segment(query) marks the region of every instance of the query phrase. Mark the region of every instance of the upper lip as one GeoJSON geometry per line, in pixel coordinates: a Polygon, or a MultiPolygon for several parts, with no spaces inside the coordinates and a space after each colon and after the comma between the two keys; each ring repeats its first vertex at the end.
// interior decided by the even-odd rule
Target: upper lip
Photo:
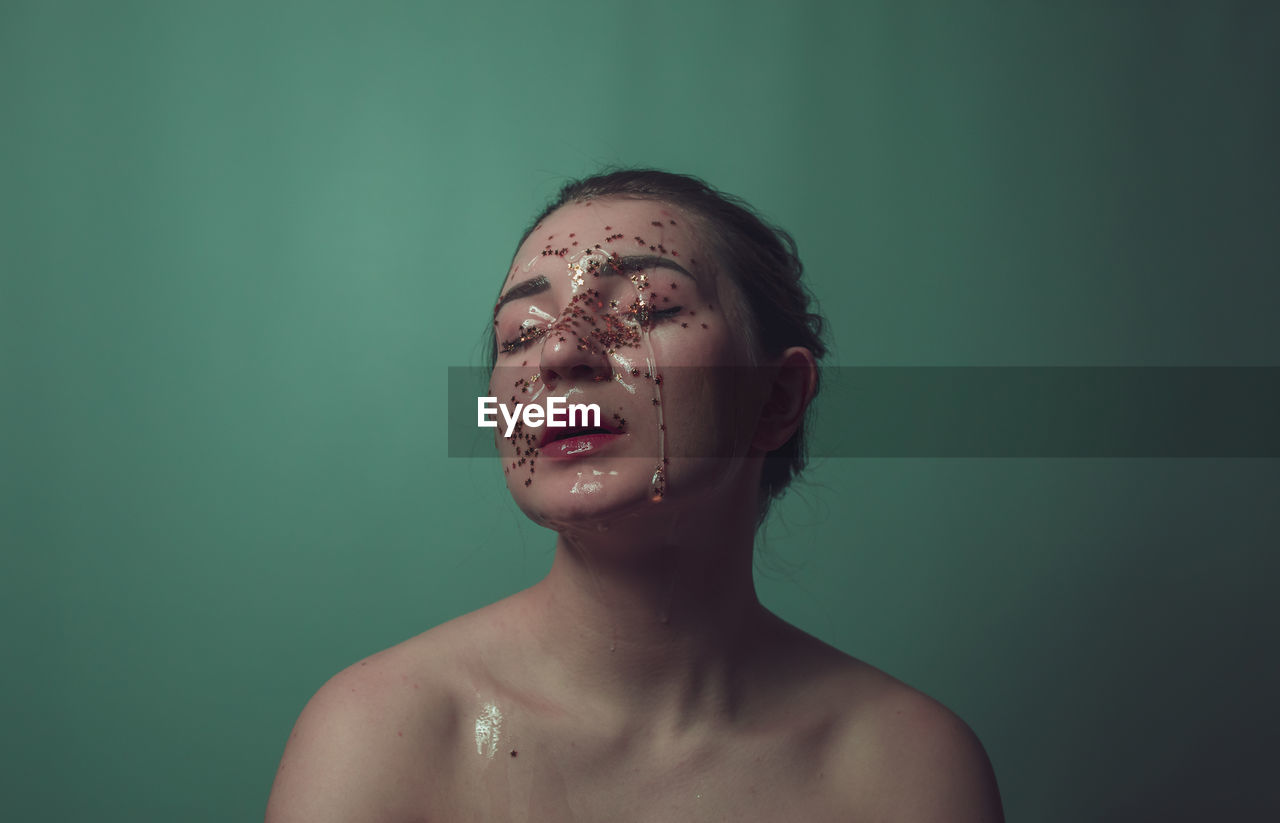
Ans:
{"type": "MultiPolygon", "coordinates": [[[[600,426],[572,426],[558,427],[544,426],[542,436],[539,442],[539,449],[555,441],[566,439],[582,432],[600,429],[609,434],[621,434],[617,426],[611,425],[603,419],[600,426]]],[[[602,408],[602,418],[604,413],[602,408]]]]}

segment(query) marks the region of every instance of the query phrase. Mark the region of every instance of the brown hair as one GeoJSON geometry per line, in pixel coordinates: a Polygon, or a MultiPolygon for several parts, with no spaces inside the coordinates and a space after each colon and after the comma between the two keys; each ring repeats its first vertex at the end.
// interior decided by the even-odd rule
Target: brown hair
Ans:
{"type": "MultiPolygon", "coordinates": [[[[721,192],[696,177],[651,169],[623,169],[602,173],[567,183],[529,226],[517,245],[517,250],[541,221],[566,204],[595,198],[618,197],[659,201],[679,208],[702,221],[707,229],[704,240],[719,269],[733,281],[743,298],[754,350],[766,356],[778,355],[791,346],[807,347],[818,360],[826,354],[821,315],[809,309],[813,299],[801,279],[803,269],[794,240],[788,232],[767,222],[744,200],[721,192]]],[[[772,500],[781,495],[806,464],[804,419],[790,439],[766,457],[761,480],[760,521],[772,500]]],[[[490,364],[496,362],[496,343],[489,334],[490,364]]]]}

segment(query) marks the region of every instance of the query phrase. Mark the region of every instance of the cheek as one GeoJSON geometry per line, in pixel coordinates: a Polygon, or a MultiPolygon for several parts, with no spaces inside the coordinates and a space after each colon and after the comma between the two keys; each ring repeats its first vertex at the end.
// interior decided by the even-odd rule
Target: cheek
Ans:
{"type": "Polygon", "coordinates": [[[757,421],[759,404],[753,393],[755,372],[748,367],[695,365],[662,367],[662,397],[669,457],[677,458],[726,458],[745,454],[745,446],[750,441],[757,421]]]}
{"type": "MultiPolygon", "coordinates": [[[[753,362],[748,337],[743,328],[713,304],[698,298],[678,304],[683,308],[678,314],[661,320],[651,332],[654,354],[660,366],[675,367],[739,366],[753,362]]],[[[661,298],[655,298],[655,306],[668,306],[661,298]]]]}
{"type": "MultiPolygon", "coordinates": [[[[538,447],[540,429],[528,429],[517,419],[510,435],[506,434],[507,422],[501,412],[496,416],[495,443],[509,487],[514,489],[521,483],[525,486],[532,485],[537,469],[538,447]]],[[[499,367],[495,368],[490,378],[489,393],[509,409],[514,409],[517,403],[526,404],[535,401],[544,389],[539,376],[525,367],[499,367]]]]}

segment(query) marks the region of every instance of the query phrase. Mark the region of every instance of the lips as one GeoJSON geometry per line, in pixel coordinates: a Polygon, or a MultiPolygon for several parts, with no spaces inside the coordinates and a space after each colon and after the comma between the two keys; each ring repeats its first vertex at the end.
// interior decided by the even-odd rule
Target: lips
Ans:
{"type": "Polygon", "coordinates": [[[552,441],[543,446],[540,452],[542,458],[554,460],[559,459],[568,459],[590,455],[622,437],[622,435],[597,430],[596,433],[574,435],[552,441]]]}
{"type": "Polygon", "coordinates": [[[570,441],[585,443],[593,443],[602,444],[619,436],[623,433],[615,427],[610,426],[588,427],[581,426],[565,427],[557,427],[545,426],[539,447],[544,452],[549,449],[554,450],[570,441]]]}

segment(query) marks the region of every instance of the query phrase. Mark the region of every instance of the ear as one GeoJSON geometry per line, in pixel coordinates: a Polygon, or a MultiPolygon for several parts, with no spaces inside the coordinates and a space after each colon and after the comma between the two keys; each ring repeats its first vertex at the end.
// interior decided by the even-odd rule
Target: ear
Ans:
{"type": "Polygon", "coordinates": [[[816,390],[817,382],[817,370],[815,358],[809,349],[801,347],[793,347],[784,351],[770,384],[766,389],[765,400],[753,440],[753,446],[767,453],[779,448],[789,440],[801,423],[816,390]]]}

